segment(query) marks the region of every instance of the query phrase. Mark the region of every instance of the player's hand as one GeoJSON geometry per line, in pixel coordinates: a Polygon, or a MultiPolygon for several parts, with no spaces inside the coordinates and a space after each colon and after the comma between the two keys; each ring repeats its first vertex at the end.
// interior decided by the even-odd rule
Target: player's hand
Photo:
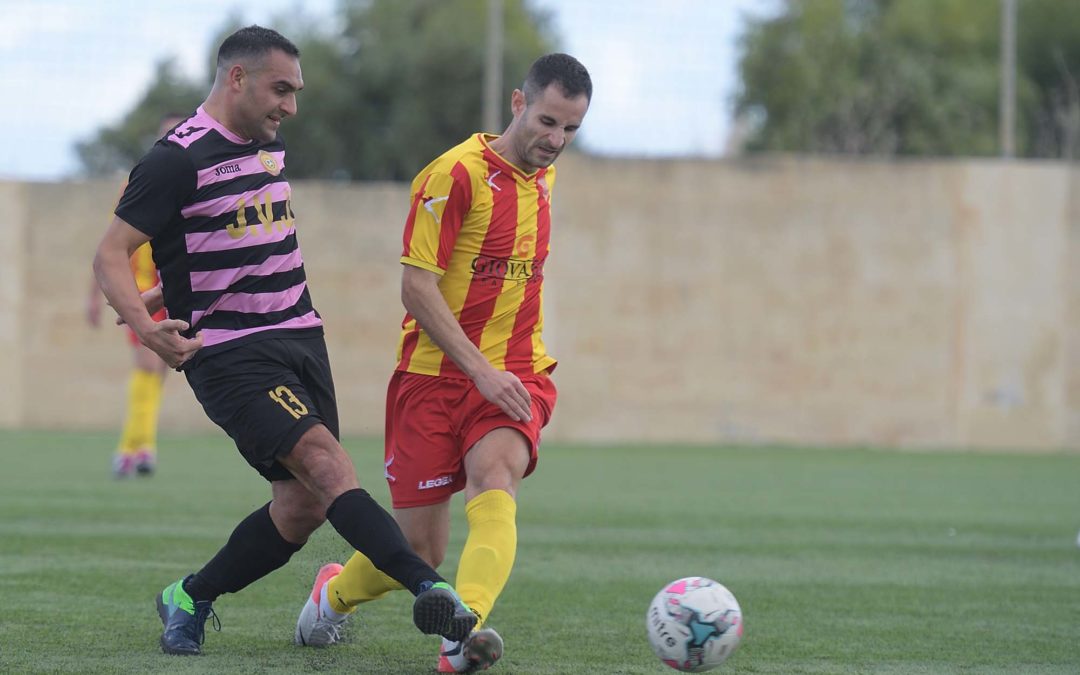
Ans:
{"type": "Polygon", "coordinates": [[[512,373],[493,368],[473,378],[478,390],[488,400],[497,406],[514,421],[531,421],[531,396],[518,377],[512,373]]]}
{"type": "Polygon", "coordinates": [[[156,322],[146,333],[139,335],[140,340],[172,368],[177,368],[191,358],[203,346],[203,340],[201,332],[193,338],[186,338],[179,334],[189,329],[190,325],[185,321],[173,319],[166,319],[160,322],[156,322]]]}
{"type": "MultiPolygon", "coordinates": [[[[164,308],[164,304],[162,288],[160,284],[141,293],[140,296],[149,314],[153,315],[164,308]]],[[[122,317],[118,316],[115,321],[116,325],[124,325],[125,323],[122,317]]]]}
{"type": "Polygon", "coordinates": [[[96,328],[100,325],[101,311],[101,296],[97,293],[93,293],[88,299],[86,307],[86,320],[90,326],[96,328]]]}

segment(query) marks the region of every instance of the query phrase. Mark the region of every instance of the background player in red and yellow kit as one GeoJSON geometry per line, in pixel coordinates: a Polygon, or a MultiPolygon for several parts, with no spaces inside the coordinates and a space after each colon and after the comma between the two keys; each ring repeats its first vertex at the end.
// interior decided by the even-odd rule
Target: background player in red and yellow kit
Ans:
{"type": "MultiPolygon", "coordinates": [[[[125,421],[112,466],[116,478],[152,474],[156,466],[157,442],[157,429],[163,381],[167,366],[152,350],[142,344],[130,328],[125,328],[132,348],[134,367],[128,381],[125,421]]],[[[154,263],[150,244],[146,243],[137,249],[131,258],[131,266],[139,292],[144,292],[161,283],[154,263]]],[[[87,305],[87,320],[94,328],[100,324],[102,297],[98,284],[93,279],[87,305]]],[[[184,116],[169,114],[162,118],[158,131],[159,138],[183,120],[184,116]]],[[[163,309],[152,316],[156,322],[166,318],[163,309]]]]}
{"type": "MultiPolygon", "coordinates": [[[[521,480],[535,469],[541,429],[549,421],[557,394],[549,375],[556,365],[543,344],[542,282],[544,265],[549,251],[551,194],[555,179],[554,161],[572,140],[588,109],[592,86],[587,70],[572,56],[551,53],[537,60],[510,101],[514,118],[502,136],[476,134],[429,164],[413,181],[411,208],[404,232],[402,299],[407,311],[398,350],[399,361],[387,394],[385,465],[397,519],[415,550],[435,567],[443,560],[449,536],[451,494],[464,489],[469,533],[460,559],[456,587],[461,597],[479,617],[478,629],[462,643],[444,642],[439,667],[441,673],[489,668],[502,654],[502,638],[483,625],[510,574],[516,552],[516,494],[521,480]]],[[[356,606],[400,587],[357,552],[340,573],[318,582],[311,599],[320,604],[317,618],[302,614],[298,629],[307,644],[329,644],[337,640],[337,628],[356,606]]]]}

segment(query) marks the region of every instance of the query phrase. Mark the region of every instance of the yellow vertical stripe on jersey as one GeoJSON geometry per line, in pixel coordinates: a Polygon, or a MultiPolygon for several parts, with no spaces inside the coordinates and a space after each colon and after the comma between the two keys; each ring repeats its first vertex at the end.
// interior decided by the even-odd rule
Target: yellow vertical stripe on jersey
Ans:
{"type": "MultiPolygon", "coordinates": [[[[505,369],[505,358],[508,345],[507,339],[513,331],[519,310],[524,299],[527,285],[522,279],[507,278],[503,282],[501,291],[496,301],[493,313],[482,334],[480,349],[489,358],[489,362],[498,369],[505,369]]],[[[533,185],[515,181],[517,193],[517,226],[511,256],[516,256],[518,251],[518,243],[530,235],[535,243],[537,228],[537,192],[533,185]]]]}
{"type": "Polygon", "coordinates": [[[409,257],[421,261],[437,261],[442,233],[442,218],[453,183],[453,178],[447,173],[433,173],[425,181],[415,211],[413,231],[408,250],[409,257]]]}

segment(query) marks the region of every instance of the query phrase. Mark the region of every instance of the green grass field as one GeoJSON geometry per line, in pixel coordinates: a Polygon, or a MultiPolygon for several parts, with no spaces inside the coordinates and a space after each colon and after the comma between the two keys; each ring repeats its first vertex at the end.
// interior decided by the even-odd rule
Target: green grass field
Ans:
{"type": "MultiPolygon", "coordinates": [[[[660,446],[597,447],[548,444],[520,499],[518,559],[513,576],[490,621],[506,639],[506,656],[491,673],[672,673],[652,655],[644,635],[644,611],[655,592],[668,580],[689,575],[711,576],[730,587],[742,603],[747,630],[741,649],[718,673],[1080,673],[1080,455],[1022,455],[660,446]]],[[[362,608],[345,644],[322,651],[292,646],[293,625],[318,565],[350,553],[328,525],[284,568],[236,595],[226,595],[215,604],[224,630],[208,633],[204,657],[165,657],[157,646],[160,627],[151,599],[164,585],[202,565],[226,539],[235,522],[268,499],[265,483],[241,461],[224,436],[163,438],[161,472],[151,479],[116,482],[108,474],[112,435],[0,431],[0,672],[193,672],[244,673],[323,671],[402,674],[433,672],[438,641],[411,628],[410,597],[400,592],[362,608]]],[[[379,443],[348,439],[364,485],[387,505],[379,443]]],[[[464,533],[460,507],[455,509],[454,536],[443,572],[452,578],[464,533]]]]}

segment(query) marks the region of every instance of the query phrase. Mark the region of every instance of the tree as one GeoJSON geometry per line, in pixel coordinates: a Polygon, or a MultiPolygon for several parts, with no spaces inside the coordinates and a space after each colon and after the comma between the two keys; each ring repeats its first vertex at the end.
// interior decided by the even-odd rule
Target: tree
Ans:
{"type": "MultiPolygon", "coordinates": [[[[897,155],[995,155],[998,149],[998,104],[1000,81],[1000,3],[983,0],[936,0],[932,2],[893,0],[786,0],[778,16],[752,21],[742,39],[739,69],[743,88],[736,101],[736,112],[758,122],[746,145],[749,150],[897,155]]],[[[1049,157],[1072,156],[1072,149],[1080,139],[1080,101],[1072,74],[1080,65],[1080,5],[1049,0],[1020,0],[1018,27],[1018,152],[1032,156],[1049,157]]]]}
{"type": "MultiPolygon", "coordinates": [[[[294,178],[409,180],[430,160],[480,128],[487,0],[342,0],[338,10],[338,29],[330,34],[310,21],[295,17],[271,22],[299,46],[305,88],[298,98],[299,115],[283,124],[282,133],[289,149],[289,175],[294,178]]],[[[548,16],[530,7],[525,0],[504,0],[505,37],[503,57],[506,106],[513,88],[520,85],[531,62],[553,48],[548,16]]],[[[128,116],[117,129],[104,129],[88,147],[96,155],[110,159],[115,149],[114,139],[121,130],[128,134],[128,116]]],[[[160,73],[153,89],[176,85],[162,82],[160,73]]],[[[233,18],[221,38],[240,24],[233,18]]]]}
{"type": "MultiPolygon", "coordinates": [[[[408,180],[431,159],[480,128],[483,72],[487,0],[354,0],[343,4],[343,33],[329,40],[313,37],[302,42],[306,88],[302,103],[306,111],[286,133],[292,145],[292,167],[310,177],[397,180],[408,180]]],[[[506,31],[503,55],[506,102],[514,86],[519,86],[531,61],[552,49],[547,17],[531,10],[523,0],[507,0],[504,12],[506,31]]]]}
{"type": "Polygon", "coordinates": [[[1022,128],[1031,156],[1073,159],[1080,155],[1080,95],[1076,81],[1080,74],[1080,4],[1050,0],[1020,0],[1018,15],[1018,56],[1019,68],[1031,90],[1022,128]]]}
{"type": "Polygon", "coordinates": [[[205,95],[204,88],[188,82],[176,72],[175,64],[171,59],[157,63],[153,83],[136,104],[116,125],[100,129],[92,140],[78,143],[75,148],[86,174],[91,175],[107,174],[119,171],[126,172],[147,150],[154,141],[163,116],[172,114],[185,115],[195,110],[205,95]]]}

